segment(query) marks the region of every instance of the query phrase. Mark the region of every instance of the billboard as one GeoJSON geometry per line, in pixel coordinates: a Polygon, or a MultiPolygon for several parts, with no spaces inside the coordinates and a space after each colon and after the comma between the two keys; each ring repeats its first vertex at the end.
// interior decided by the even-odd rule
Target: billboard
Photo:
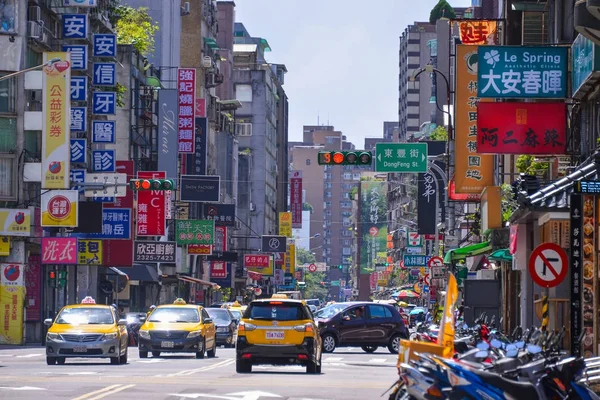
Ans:
{"type": "Polygon", "coordinates": [[[387,204],[387,182],[380,180],[365,180],[360,182],[360,200],[359,232],[361,243],[360,257],[359,261],[361,274],[367,274],[374,270],[377,263],[385,263],[387,259],[387,213],[388,209],[387,204]]]}
{"type": "Polygon", "coordinates": [[[194,153],[195,139],[195,121],[194,114],[196,83],[196,70],[193,68],[179,68],[177,84],[178,90],[178,149],[179,153],[194,153]]]}
{"type": "Polygon", "coordinates": [[[28,209],[6,209],[0,208],[0,235],[5,236],[25,236],[27,237],[31,235],[31,227],[32,223],[31,218],[31,211],[28,209]]]}
{"type": "Polygon", "coordinates": [[[292,213],[292,228],[297,229],[301,229],[302,227],[303,193],[302,195],[302,171],[291,171],[290,178],[290,209],[292,213]]]}
{"type": "Polygon", "coordinates": [[[21,264],[0,264],[0,308],[3,312],[2,327],[0,330],[0,344],[14,344],[12,345],[22,344],[23,336],[24,310],[25,286],[24,277],[26,273],[25,265],[21,264]]]}
{"type": "MultiPolygon", "coordinates": [[[[137,221],[137,236],[160,236],[165,235],[166,227],[166,220],[165,216],[166,210],[166,191],[138,191],[137,196],[138,203],[136,211],[137,221]]],[[[156,178],[163,179],[167,176],[164,171],[159,172],[155,171],[138,171],[138,178],[145,179],[151,179],[156,178]]]]}
{"type": "Polygon", "coordinates": [[[158,170],[166,172],[166,176],[172,178],[177,177],[178,143],[178,109],[177,105],[178,98],[178,94],[177,90],[169,89],[160,89],[158,93],[158,170]]]}

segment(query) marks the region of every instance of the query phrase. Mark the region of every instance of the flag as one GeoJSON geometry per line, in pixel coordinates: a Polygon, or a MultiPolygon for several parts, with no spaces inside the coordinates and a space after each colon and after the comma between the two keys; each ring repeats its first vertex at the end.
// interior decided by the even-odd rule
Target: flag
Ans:
{"type": "Polygon", "coordinates": [[[453,309],[458,297],[458,289],[457,282],[453,274],[449,274],[446,295],[444,311],[440,325],[440,330],[438,336],[438,345],[443,346],[448,349],[453,353],[453,346],[455,333],[454,314],[453,309]]]}

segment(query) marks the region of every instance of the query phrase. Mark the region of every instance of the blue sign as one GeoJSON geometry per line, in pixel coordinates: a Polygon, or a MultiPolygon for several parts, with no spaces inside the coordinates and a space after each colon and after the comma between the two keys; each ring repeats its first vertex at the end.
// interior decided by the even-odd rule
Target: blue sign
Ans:
{"type": "Polygon", "coordinates": [[[84,102],[87,101],[88,84],[88,80],[87,76],[71,76],[70,95],[71,101],[80,101],[84,102]]]}
{"type": "Polygon", "coordinates": [[[568,52],[568,47],[488,46],[479,46],[478,51],[478,81],[477,88],[479,98],[567,98],[568,52]]]}
{"type": "MultiPolygon", "coordinates": [[[[70,169],[70,179],[71,183],[83,183],[85,182],[86,170],[84,169],[70,169]]],[[[85,189],[83,185],[74,185],[73,187],[72,185],[72,190],[77,190],[81,193],[83,193],[85,189]]]]}
{"type": "Polygon", "coordinates": [[[93,34],[93,57],[116,57],[117,53],[117,39],[115,34],[93,34]]]}
{"type": "Polygon", "coordinates": [[[61,49],[65,52],[69,52],[71,56],[71,66],[72,70],[87,70],[88,66],[88,45],[63,45],[61,49]]]}
{"type": "Polygon", "coordinates": [[[102,233],[71,233],[71,237],[87,238],[92,239],[122,239],[124,240],[131,239],[131,209],[109,208],[111,209],[104,209],[102,213],[102,233]]]}
{"type": "Polygon", "coordinates": [[[429,264],[428,263],[431,258],[431,256],[419,255],[404,255],[403,258],[405,268],[414,267],[425,267],[429,264]]]}
{"type": "Polygon", "coordinates": [[[116,63],[109,62],[105,63],[93,63],[93,85],[98,86],[114,86],[116,83],[116,63]]]}
{"type": "Polygon", "coordinates": [[[571,53],[572,73],[571,75],[573,98],[581,98],[591,90],[593,86],[584,85],[592,75],[595,72],[600,70],[600,52],[597,45],[583,35],[579,34],[571,46],[571,53]]]}
{"type": "Polygon", "coordinates": [[[96,7],[98,2],[98,0],[63,0],[63,5],[66,7],[70,6],[77,7],[96,7]]]}
{"type": "Polygon", "coordinates": [[[92,150],[92,168],[93,172],[116,172],[116,167],[115,150],[92,150]]]}
{"type": "Polygon", "coordinates": [[[110,203],[114,203],[115,199],[114,197],[93,197],[91,198],[93,202],[110,203]]]}
{"type": "Polygon", "coordinates": [[[87,145],[87,139],[73,139],[73,137],[70,141],[70,159],[72,163],[86,163],[87,145]]]}
{"type": "Polygon", "coordinates": [[[92,123],[92,143],[105,143],[114,144],[116,135],[116,121],[98,121],[94,120],[92,123]]]}
{"type": "Polygon", "coordinates": [[[116,92],[94,92],[92,100],[92,109],[93,114],[98,115],[115,115],[116,111],[116,92]]]}
{"type": "Polygon", "coordinates": [[[85,132],[87,127],[87,107],[71,107],[71,119],[70,132],[85,132]]]}
{"type": "Polygon", "coordinates": [[[88,32],[88,18],[87,14],[63,14],[62,18],[63,34],[63,39],[86,39],[88,32]]]}

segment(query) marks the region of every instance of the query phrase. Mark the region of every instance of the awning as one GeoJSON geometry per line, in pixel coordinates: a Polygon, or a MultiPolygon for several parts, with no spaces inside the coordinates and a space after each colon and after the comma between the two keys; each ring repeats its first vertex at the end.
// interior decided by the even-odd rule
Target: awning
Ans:
{"type": "Polygon", "coordinates": [[[513,258],[511,254],[510,253],[509,249],[501,249],[495,251],[488,256],[488,259],[496,261],[508,262],[512,262],[513,258]]]}
{"type": "Polygon", "coordinates": [[[448,251],[444,258],[444,263],[449,265],[453,261],[461,260],[470,257],[478,255],[483,254],[492,250],[492,246],[490,242],[484,242],[448,251]]]}
{"type": "Polygon", "coordinates": [[[129,279],[130,280],[146,282],[158,282],[159,278],[158,276],[157,267],[148,265],[140,264],[135,264],[131,267],[123,268],[122,271],[126,273],[129,279]]]}
{"type": "Polygon", "coordinates": [[[215,39],[207,37],[204,37],[204,41],[210,49],[218,49],[219,47],[215,39]]]}
{"type": "Polygon", "coordinates": [[[188,276],[178,276],[178,279],[189,283],[194,283],[206,286],[216,287],[218,285],[209,281],[202,280],[197,278],[195,278],[188,276]]]}
{"type": "Polygon", "coordinates": [[[121,270],[115,267],[108,267],[109,271],[113,272],[113,274],[121,276],[123,276],[127,279],[129,280],[129,278],[127,274],[121,270]]]}

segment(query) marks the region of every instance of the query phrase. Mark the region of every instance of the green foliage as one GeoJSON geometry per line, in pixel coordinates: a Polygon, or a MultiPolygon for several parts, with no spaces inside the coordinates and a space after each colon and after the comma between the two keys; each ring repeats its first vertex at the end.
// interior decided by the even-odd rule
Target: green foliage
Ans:
{"type": "Polygon", "coordinates": [[[131,44],[140,54],[145,55],[153,53],[155,44],[154,35],[159,28],[158,24],[152,19],[148,13],[148,7],[143,7],[135,8],[128,6],[121,5],[116,8],[115,12],[117,40],[118,44],[131,44]]]}
{"type": "Polygon", "coordinates": [[[316,258],[315,257],[309,250],[302,248],[296,248],[296,256],[297,264],[301,264],[312,263],[316,262],[316,258]]]}
{"type": "Polygon", "coordinates": [[[123,85],[117,82],[116,87],[116,98],[117,106],[122,108],[125,107],[124,97],[127,90],[127,88],[123,85]]]}
{"type": "Polygon", "coordinates": [[[309,299],[318,298],[322,300],[326,298],[328,291],[326,287],[322,286],[320,282],[324,281],[325,277],[325,273],[321,272],[317,272],[313,273],[306,271],[305,276],[306,288],[304,292],[304,298],[309,299]]]}
{"type": "Polygon", "coordinates": [[[547,171],[549,167],[548,163],[544,162],[536,162],[534,156],[528,155],[519,155],[516,160],[516,167],[519,172],[530,175],[543,175],[547,171]]]}
{"type": "Polygon", "coordinates": [[[448,141],[448,132],[446,128],[444,126],[438,125],[433,131],[429,137],[429,140],[434,141],[448,141]]]}
{"type": "Polygon", "coordinates": [[[223,301],[228,301],[232,300],[232,288],[230,288],[220,287],[219,290],[221,292],[223,301]]]}
{"type": "Polygon", "coordinates": [[[441,18],[445,18],[452,19],[456,18],[456,14],[454,10],[446,0],[440,0],[434,7],[431,11],[429,20],[430,24],[435,24],[437,20],[441,18]]]}
{"type": "Polygon", "coordinates": [[[311,215],[314,211],[314,209],[312,205],[306,202],[304,202],[302,207],[303,211],[310,211],[311,215]]]}
{"type": "Polygon", "coordinates": [[[517,202],[514,198],[513,190],[511,185],[506,183],[501,185],[501,197],[502,219],[503,224],[508,221],[515,210],[519,207],[517,202]]]}
{"type": "Polygon", "coordinates": [[[354,186],[351,191],[350,194],[350,199],[354,199],[358,192],[358,186],[354,186]]]}

